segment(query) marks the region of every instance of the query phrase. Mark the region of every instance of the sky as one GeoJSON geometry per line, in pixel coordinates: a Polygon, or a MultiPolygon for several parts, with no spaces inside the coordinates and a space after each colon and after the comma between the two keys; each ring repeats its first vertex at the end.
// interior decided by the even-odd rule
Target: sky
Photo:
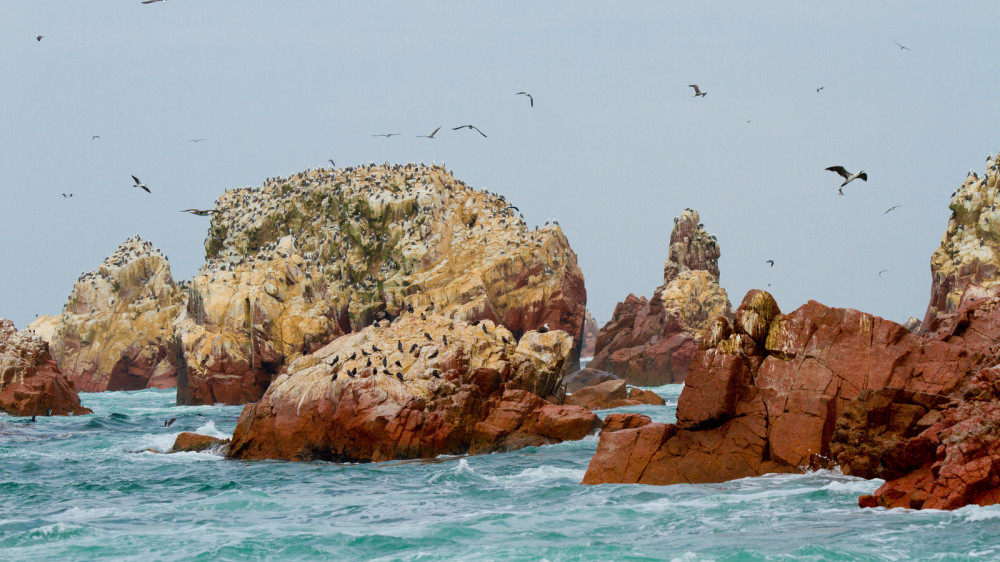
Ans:
{"type": "Polygon", "coordinates": [[[831,306],[855,308],[901,322],[924,314],[930,292],[929,260],[947,225],[950,194],[1000,146],[999,2],[975,2],[495,2],[166,1],[144,6],[137,0],[106,2],[0,0],[0,314],[22,328],[38,314],[58,314],[79,274],[93,269],[125,239],[137,232],[167,254],[175,280],[190,278],[203,263],[208,219],[178,212],[188,208],[209,208],[226,188],[260,185],[266,179],[336,162],[340,167],[373,161],[441,163],[471,186],[501,193],[519,207],[529,225],[558,219],[585,274],[589,308],[602,325],[628,293],[649,296],[660,283],[673,219],[689,206],[721,245],[721,281],[735,307],[749,289],[768,289],[785,312],[813,299],[831,306]],[[837,195],[841,179],[824,168],[835,165],[869,173],[837,195]],[[132,187],[132,173],[149,186],[151,195],[132,187]],[[489,137],[450,127],[473,123],[489,137]],[[442,126],[435,139],[416,138],[442,126]],[[691,83],[709,94],[694,98],[691,83]],[[531,92],[534,108],[518,91],[531,92]]]}

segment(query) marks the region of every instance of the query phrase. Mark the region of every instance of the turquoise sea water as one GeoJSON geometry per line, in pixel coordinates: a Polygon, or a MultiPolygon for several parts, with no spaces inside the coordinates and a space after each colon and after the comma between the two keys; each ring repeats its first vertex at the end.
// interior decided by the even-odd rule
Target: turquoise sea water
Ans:
{"type": "MultiPolygon", "coordinates": [[[[825,471],[801,475],[776,475],[711,485],[644,486],[628,485],[580,486],[579,482],[596,447],[596,438],[502,454],[360,465],[227,461],[208,453],[155,454],[137,451],[169,448],[178,432],[187,430],[227,437],[235,426],[241,407],[174,407],[175,391],[148,390],[81,395],[84,404],[96,412],[91,416],[39,418],[36,423],[0,415],[0,560],[83,560],[109,557],[140,560],[324,559],[329,560],[813,560],[1000,559],[1000,507],[969,507],[954,512],[859,510],[856,496],[873,491],[880,484],[825,471]],[[178,422],[166,429],[162,423],[173,416],[178,422]]],[[[668,406],[621,409],[645,413],[659,421],[672,421],[680,385],[653,389],[668,399],[668,406]]]]}

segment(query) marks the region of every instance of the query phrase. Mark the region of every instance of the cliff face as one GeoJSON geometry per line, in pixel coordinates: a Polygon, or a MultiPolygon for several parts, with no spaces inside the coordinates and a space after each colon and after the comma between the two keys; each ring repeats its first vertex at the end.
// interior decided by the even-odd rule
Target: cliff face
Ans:
{"type": "Polygon", "coordinates": [[[705,231],[696,211],[687,209],[677,218],[671,235],[668,258],[664,266],[664,281],[649,300],[631,295],[617,305],[612,319],[598,332],[594,359],[588,367],[609,371],[635,385],[650,386],[683,382],[686,377],[691,359],[697,349],[700,333],[714,317],[732,317],[732,308],[725,290],[718,284],[719,275],[718,264],[720,249],[714,237],[705,231]]]}
{"type": "Polygon", "coordinates": [[[601,424],[597,416],[581,407],[556,405],[539,398],[556,391],[572,353],[573,339],[562,331],[528,332],[517,342],[510,331],[487,320],[476,326],[421,311],[408,313],[393,322],[384,321],[337,339],[313,354],[296,359],[258,401],[245,407],[235,430],[229,457],[247,459],[327,460],[361,462],[507,450],[583,437],[601,424]]]}
{"type": "Polygon", "coordinates": [[[970,286],[991,287],[1000,284],[1000,278],[997,274],[1000,269],[1000,217],[998,189],[1000,159],[999,155],[988,163],[987,170],[982,178],[972,171],[954,194],[949,205],[952,214],[940,245],[934,252],[931,259],[932,287],[930,300],[922,326],[923,330],[935,330],[935,321],[939,315],[952,313],[957,309],[963,295],[970,286]]]}
{"type": "Polygon", "coordinates": [[[391,319],[414,307],[469,323],[486,319],[506,326],[515,337],[544,325],[570,333],[574,339],[570,363],[577,362],[584,319],[586,295],[577,259],[558,225],[530,231],[504,198],[470,188],[438,166],[369,166],[339,170],[317,170],[267,182],[262,188],[229,190],[217,202],[206,246],[208,261],[192,282],[187,307],[176,326],[186,358],[178,383],[179,404],[240,403],[259,399],[276,375],[296,357],[311,352],[338,336],[362,329],[380,318],[391,319]]]}
{"type": "Polygon", "coordinates": [[[75,283],[61,315],[39,318],[29,326],[50,343],[52,352],[62,371],[80,391],[133,390],[152,387],[167,388],[175,387],[178,357],[171,324],[184,304],[185,293],[173,281],[166,258],[147,241],[135,236],[127,240],[95,270],[84,274],[75,283]]]}
{"type": "Polygon", "coordinates": [[[49,351],[49,345],[38,338],[29,330],[18,332],[11,321],[0,318],[0,410],[14,416],[87,414],[92,411],[81,406],[78,394],[72,383],[61,374],[49,351]]]}

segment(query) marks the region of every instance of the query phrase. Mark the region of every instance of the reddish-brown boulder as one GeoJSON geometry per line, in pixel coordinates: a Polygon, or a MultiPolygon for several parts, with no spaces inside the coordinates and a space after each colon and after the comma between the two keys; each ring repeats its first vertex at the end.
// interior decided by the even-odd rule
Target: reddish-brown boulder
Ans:
{"type": "Polygon", "coordinates": [[[189,432],[182,432],[177,437],[169,453],[186,452],[199,452],[213,449],[220,450],[227,445],[230,441],[229,439],[222,439],[206,435],[189,432]]]}
{"type": "Polygon", "coordinates": [[[616,376],[611,374],[597,369],[593,369],[588,367],[564,377],[564,384],[565,392],[569,393],[573,393],[583,388],[600,384],[608,381],[617,380],[621,380],[616,376]]]}
{"type": "Polygon", "coordinates": [[[976,350],[986,342],[971,342],[966,332],[989,326],[994,320],[982,305],[983,316],[967,315],[973,321],[960,332],[942,329],[938,337],[921,337],[892,322],[853,310],[831,308],[812,301],[789,314],[782,316],[769,293],[750,291],[739,308],[731,334],[712,348],[698,352],[678,404],[676,425],[652,424],[603,436],[586,475],[585,483],[618,482],[666,483],[707,482],[829,465],[832,457],[849,473],[872,478],[879,474],[872,465],[873,451],[891,450],[885,459],[908,452],[918,458],[927,450],[916,443],[898,450],[892,449],[892,435],[910,438],[934,420],[929,412],[947,401],[944,397],[958,387],[964,374],[974,370],[984,355],[976,350]],[[851,425],[850,419],[865,421],[851,425]]]}
{"type": "Polygon", "coordinates": [[[597,336],[599,332],[599,326],[589,310],[586,310],[583,329],[582,344],[580,354],[580,358],[590,358],[594,357],[597,336]]]}
{"type": "Polygon", "coordinates": [[[715,238],[707,233],[699,222],[698,212],[688,209],[676,220],[670,239],[669,256],[664,267],[664,283],[656,289],[651,299],[630,295],[616,306],[612,319],[601,329],[596,338],[594,359],[587,366],[611,372],[634,386],[652,386],[684,382],[692,358],[697,350],[701,331],[716,317],[732,317],[731,306],[725,291],[718,285],[719,273],[717,262],[720,254],[715,238]]]}
{"type": "Polygon", "coordinates": [[[557,390],[574,347],[573,339],[563,331],[527,332],[517,343],[507,329],[486,320],[480,327],[434,315],[404,314],[400,319],[339,338],[321,349],[292,363],[290,374],[277,377],[260,401],[245,407],[236,428],[229,453],[230,458],[303,460],[314,459],[359,462],[436,456],[442,454],[484,453],[581,438],[601,425],[595,414],[580,407],[556,405],[541,399],[557,390]]]}
{"type": "Polygon", "coordinates": [[[613,413],[606,416],[603,422],[603,426],[601,429],[601,433],[613,432],[625,429],[629,429],[641,427],[652,423],[650,418],[644,415],[633,413],[613,413]]]}
{"type": "Polygon", "coordinates": [[[59,370],[49,351],[48,344],[25,331],[18,332],[11,321],[0,318],[0,410],[14,416],[55,415],[77,415],[91,413],[90,409],[81,406],[79,396],[73,385],[59,370]]]}
{"type": "Polygon", "coordinates": [[[564,403],[594,410],[643,405],[664,405],[665,401],[658,395],[651,391],[644,391],[640,389],[627,389],[625,381],[621,380],[612,380],[593,386],[585,387],[566,397],[564,403]]]}

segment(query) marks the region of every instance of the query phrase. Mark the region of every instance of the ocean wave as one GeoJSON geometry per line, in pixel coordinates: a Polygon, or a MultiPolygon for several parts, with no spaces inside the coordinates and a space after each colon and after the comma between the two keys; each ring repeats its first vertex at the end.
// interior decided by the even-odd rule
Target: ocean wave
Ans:
{"type": "Polygon", "coordinates": [[[195,433],[211,436],[220,439],[226,439],[232,437],[232,434],[227,434],[217,429],[214,421],[211,420],[194,430],[195,433]]]}

